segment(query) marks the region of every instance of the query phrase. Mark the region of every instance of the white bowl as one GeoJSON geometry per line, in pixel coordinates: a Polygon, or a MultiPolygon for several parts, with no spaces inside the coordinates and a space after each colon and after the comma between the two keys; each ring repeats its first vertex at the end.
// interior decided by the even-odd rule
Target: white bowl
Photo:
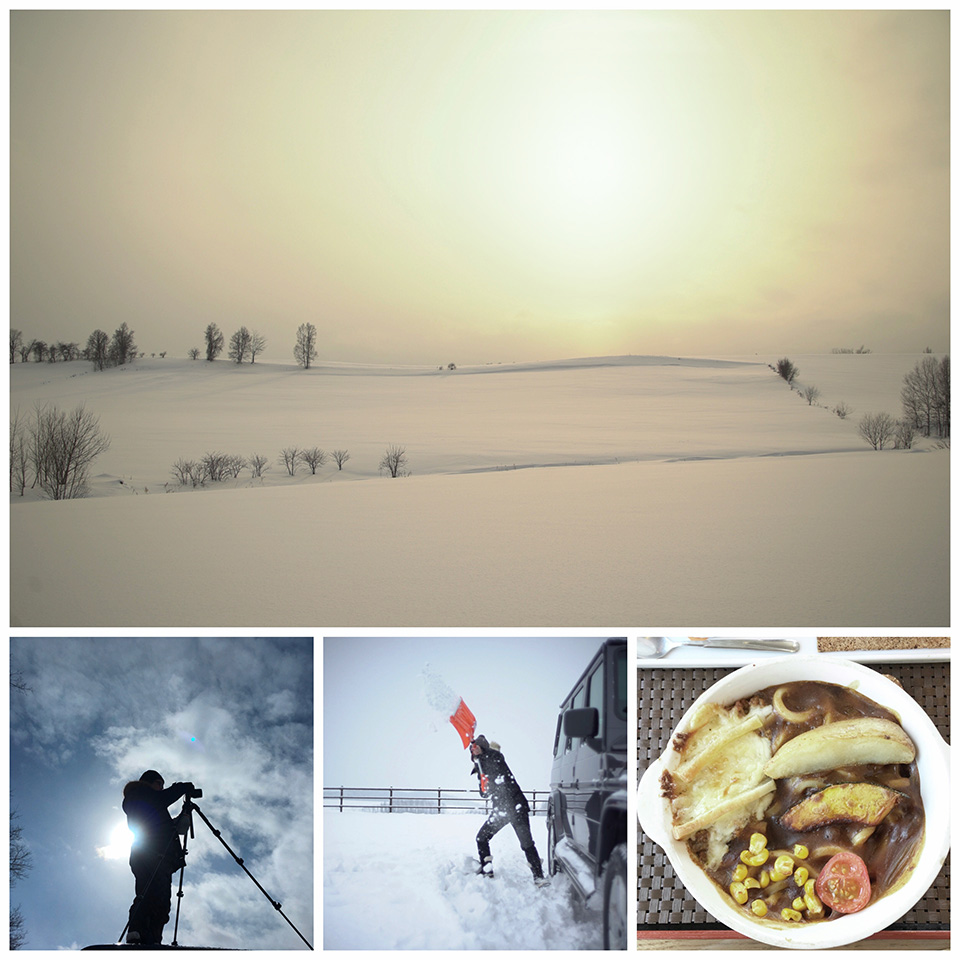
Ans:
{"type": "Polygon", "coordinates": [[[933,884],[949,851],[950,790],[949,786],[950,750],[923,709],[901,687],[872,670],[853,662],[817,656],[793,656],[749,664],[720,680],[701,695],[681,719],[674,733],[687,731],[694,710],[704,703],[730,704],[774,684],[806,680],[846,685],[894,712],[917,748],[917,763],[927,826],[913,873],[900,886],[860,912],[817,923],[799,924],[754,920],[737,908],[691,857],[685,842],[673,840],[671,807],[660,793],[661,772],[675,768],[680,756],[671,746],[642,774],[638,789],[638,818],[645,833],[665,851],[679,879],[700,904],[717,920],[750,938],[773,946],[806,949],[823,949],[853,943],[886,928],[910,910],[933,884]]]}

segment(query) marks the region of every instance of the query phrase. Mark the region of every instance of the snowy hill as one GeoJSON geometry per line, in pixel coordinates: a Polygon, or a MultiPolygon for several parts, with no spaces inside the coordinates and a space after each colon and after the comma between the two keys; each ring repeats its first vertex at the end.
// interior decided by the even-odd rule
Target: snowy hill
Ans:
{"type": "Polygon", "coordinates": [[[949,452],[924,439],[909,451],[870,451],[856,433],[863,412],[899,411],[900,382],[920,357],[897,355],[794,356],[802,384],[821,388],[819,405],[809,405],[768,367],[776,358],[728,360],[626,357],[446,370],[337,365],[303,371],[291,365],[153,360],[95,374],[83,363],[11,366],[12,406],[29,412],[35,403],[87,404],[113,442],[96,462],[90,499],[55,503],[11,497],[11,615],[14,625],[414,625],[520,626],[645,625],[942,626],[949,620],[949,452]],[[173,483],[171,464],[212,451],[270,457],[270,471],[192,490],[173,483]],[[289,476],[276,460],[287,445],[348,449],[350,460],[289,476]],[[389,443],[404,446],[410,477],[380,476],[379,461],[389,443]],[[830,409],[842,400],[854,413],[843,420],[830,409]],[[102,584],[114,584],[106,603],[102,584]]]}

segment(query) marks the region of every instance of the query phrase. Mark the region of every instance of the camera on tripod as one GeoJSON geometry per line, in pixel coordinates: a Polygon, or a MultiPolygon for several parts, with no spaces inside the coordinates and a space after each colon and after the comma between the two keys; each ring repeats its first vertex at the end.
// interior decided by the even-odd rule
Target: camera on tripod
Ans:
{"type": "Polygon", "coordinates": [[[203,798],[203,791],[192,783],[186,783],[187,788],[185,794],[186,799],[203,798]]]}

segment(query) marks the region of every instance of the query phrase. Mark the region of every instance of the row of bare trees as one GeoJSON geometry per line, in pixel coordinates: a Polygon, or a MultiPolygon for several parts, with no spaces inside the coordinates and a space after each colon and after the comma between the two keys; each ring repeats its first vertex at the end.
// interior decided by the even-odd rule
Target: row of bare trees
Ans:
{"type": "Polygon", "coordinates": [[[99,329],[90,334],[83,348],[76,342],[47,343],[41,340],[26,340],[21,330],[11,327],[9,343],[11,365],[19,358],[21,362],[28,362],[32,356],[34,362],[65,362],[83,359],[92,363],[95,369],[101,370],[108,366],[120,365],[131,362],[143,354],[138,354],[133,332],[124,321],[112,336],[99,329]]]}
{"type": "MultiPolygon", "coordinates": [[[[171,468],[172,477],[178,485],[195,487],[204,486],[209,482],[219,482],[230,479],[237,479],[243,470],[249,468],[251,479],[261,478],[268,471],[271,462],[268,456],[256,453],[246,457],[218,452],[211,452],[196,460],[178,459],[171,468]]],[[[352,455],[345,449],[336,449],[329,452],[316,446],[304,448],[293,446],[282,449],[276,462],[284,467],[288,476],[295,476],[302,465],[313,475],[325,464],[332,461],[340,472],[352,455]]],[[[379,470],[393,478],[409,475],[408,460],[404,446],[389,445],[379,464],[379,470]]]]}
{"type": "Polygon", "coordinates": [[[59,500],[83,497],[86,493],[90,466],[95,459],[109,448],[111,439],[100,431],[99,418],[80,405],[70,412],[53,405],[37,405],[31,416],[23,415],[18,408],[11,417],[9,441],[10,445],[10,490],[23,496],[27,487],[39,487],[50,499],[59,500]]]}
{"type": "MultiPolygon", "coordinates": [[[[256,356],[264,350],[266,345],[266,338],[256,331],[251,331],[246,326],[242,326],[230,337],[227,356],[234,362],[240,364],[248,360],[251,364],[255,362],[256,356]]],[[[309,369],[311,363],[317,356],[317,331],[315,325],[308,323],[298,326],[293,356],[302,367],[309,369]]],[[[225,342],[224,335],[216,323],[211,322],[206,328],[204,334],[206,360],[212,362],[222,353],[225,342]]],[[[188,352],[190,359],[200,359],[201,350],[195,347],[188,352]]]]}
{"type": "Polygon", "coordinates": [[[910,449],[918,433],[928,437],[937,436],[943,444],[949,443],[950,433],[950,359],[948,354],[939,360],[932,356],[926,356],[904,377],[901,394],[903,416],[898,420],[886,412],[865,414],[858,425],[859,435],[877,451],[891,446],[895,449],[910,449]]]}
{"type": "MultiPolygon", "coordinates": [[[[228,356],[233,362],[240,364],[248,360],[251,364],[255,362],[256,356],[263,352],[266,346],[266,338],[258,332],[249,330],[246,326],[241,326],[229,339],[228,356]]],[[[210,322],[204,331],[205,351],[206,360],[212,362],[222,353],[225,341],[223,333],[215,322],[210,322]]],[[[192,348],[188,353],[189,359],[199,359],[201,352],[199,348],[192,348]]]]}

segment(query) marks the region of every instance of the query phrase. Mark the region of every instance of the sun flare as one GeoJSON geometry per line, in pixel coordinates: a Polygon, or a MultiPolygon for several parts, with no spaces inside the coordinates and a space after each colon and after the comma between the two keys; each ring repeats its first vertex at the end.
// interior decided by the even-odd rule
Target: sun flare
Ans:
{"type": "Polygon", "coordinates": [[[129,855],[134,836],[126,824],[120,823],[115,827],[110,835],[109,843],[105,846],[97,848],[97,854],[104,860],[126,859],[129,855]]]}

